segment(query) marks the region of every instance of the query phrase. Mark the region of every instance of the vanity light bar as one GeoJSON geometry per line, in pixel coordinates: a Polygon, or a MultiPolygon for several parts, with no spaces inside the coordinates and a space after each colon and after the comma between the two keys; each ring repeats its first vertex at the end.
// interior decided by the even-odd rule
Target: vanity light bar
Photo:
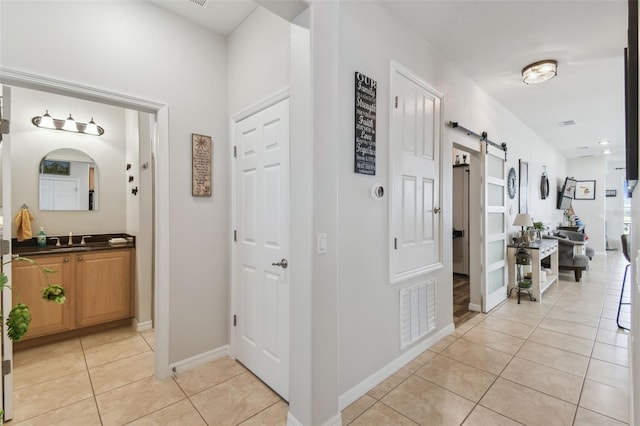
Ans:
{"type": "Polygon", "coordinates": [[[59,130],[92,135],[96,136],[100,136],[104,134],[104,129],[100,126],[96,125],[92,118],[89,123],[83,123],[74,121],[70,114],[68,119],[64,120],[53,118],[50,116],[47,110],[43,116],[36,116],[32,118],[32,124],[37,127],[55,130],[59,130]],[[72,128],[68,128],[70,124],[72,128]]]}

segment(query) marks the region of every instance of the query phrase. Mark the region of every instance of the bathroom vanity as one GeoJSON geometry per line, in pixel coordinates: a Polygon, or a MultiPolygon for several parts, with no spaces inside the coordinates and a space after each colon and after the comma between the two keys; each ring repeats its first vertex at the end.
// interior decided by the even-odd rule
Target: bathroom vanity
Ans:
{"type": "MultiPolygon", "coordinates": [[[[29,306],[32,316],[31,327],[23,340],[33,339],[63,333],[59,337],[64,337],[69,332],[131,318],[134,313],[134,291],[135,240],[129,236],[128,243],[115,245],[108,242],[113,236],[94,236],[86,244],[80,246],[81,236],[75,236],[73,246],[50,244],[42,248],[33,245],[18,243],[13,245],[13,254],[33,259],[38,265],[17,261],[12,262],[13,304],[21,302],[29,306]],[[51,284],[59,284],[65,288],[66,301],[63,305],[43,300],[40,292],[47,284],[47,278],[51,284]],[[57,272],[45,276],[37,265],[57,272]]],[[[115,236],[122,237],[122,233],[115,236]]]]}

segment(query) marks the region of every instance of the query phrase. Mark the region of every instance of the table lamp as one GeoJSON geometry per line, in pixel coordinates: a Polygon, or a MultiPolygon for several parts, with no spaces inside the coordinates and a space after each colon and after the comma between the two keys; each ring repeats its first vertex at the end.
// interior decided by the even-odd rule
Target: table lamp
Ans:
{"type": "Polygon", "coordinates": [[[525,227],[532,227],[533,225],[532,219],[530,215],[528,214],[517,214],[513,223],[513,226],[521,226],[521,242],[525,242],[525,227]]]}

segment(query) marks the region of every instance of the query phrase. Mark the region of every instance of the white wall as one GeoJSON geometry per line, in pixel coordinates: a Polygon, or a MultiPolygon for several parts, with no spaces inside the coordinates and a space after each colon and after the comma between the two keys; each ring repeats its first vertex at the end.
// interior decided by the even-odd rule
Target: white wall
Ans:
{"type": "Polygon", "coordinates": [[[572,200],[572,207],[576,215],[581,219],[585,226],[585,232],[589,238],[588,243],[597,253],[604,254],[606,249],[605,232],[605,200],[606,178],[606,165],[604,157],[588,157],[582,158],[572,159],[568,161],[568,176],[572,176],[579,181],[582,180],[596,180],[595,193],[595,200],[572,200]]]}
{"type": "Polygon", "coordinates": [[[126,232],[132,235],[138,235],[140,223],[140,209],[139,196],[132,193],[131,189],[140,185],[138,181],[140,176],[139,163],[139,133],[138,112],[131,110],[125,110],[125,160],[124,165],[120,166],[124,176],[122,180],[125,182],[124,188],[126,205],[126,232]],[[129,183],[129,177],[134,177],[133,181],[129,183]],[[127,165],[131,166],[127,171],[127,165]]]}
{"type": "Polygon", "coordinates": [[[607,161],[606,166],[606,189],[616,190],[616,197],[605,197],[605,216],[606,220],[605,235],[607,239],[609,248],[616,248],[621,251],[621,236],[624,232],[624,220],[625,182],[625,178],[626,166],[624,161],[619,161],[611,162],[607,161]]]}
{"type": "Polygon", "coordinates": [[[280,90],[289,86],[290,36],[290,24],[286,21],[263,8],[259,7],[241,23],[228,38],[228,93],[229,115],[232,116],[280,90]]]}
{"type": "Polygon", "coordinates": [[[133,186],[138,186],[140,191],[137,197],[139,201],[139,217],[138,232],[136,242],[136,321],[148,326],[153,317],[153,224],[153,202],[154,198],[152,176],[154,166],[151,153],[151,141],[155,122],[149,113],[138,113],[138,120],[139,126],[138,174],[133,186]],[[142,166],[148,164],[147,168],[142,166]]]}
{"type": "MultiPolygon", "coordinates": [[[[463,126],[479,132],[487,131],[492,141],[509,143],[507,167],[517,165],[518,157],[529,160],[530,177],[539,178],[542,164],[546,164],[552,183],[566,172],[562,156],[549,154],[553,149],[448,62],[427,44],[405,29],[404,25],[387,14],[384,9],[375,4],[368,4],[366,8],[356,2],[343,2],[340,6],[340,28],[337,108],[339,117],[338,150],[334,160],[338,163],[338,212],[338,280],[339,390],[344,393],[399,356],[399,290],[408,284],[389,286],[388,255],[389,200],[386,196],[383,202],[375,202],[369,195],[372,183],[380,181],[389,189],[390,181],[388,172],[390,96],[389,91],[390,61],[395,60],[421,77],[425,82],[444,94],[444,121],[457,121],[463,126]],[[378,81],[377,114],[377,175],[373,177],[353,174],[353,75],[356,70],[378,81]]],[[[443,153],[442,185],[444,269],[431,275],[437,278],[437,332],[452,322],[451,266],[451,206],[451,171],[449,165],[453,142],[467,138],[464,134],[446,128],[443,153]]],[[[532,182],[530,188],[531,211],[537,219],[551,221],[556,217],[555,198],[543,201],[536,198],[532,182]]],[[[518,213],[516,205],[509,221],[518,213]]],[[[471,247],[477,257],[479,251],[471,247]]],[[[320,273],[331,271],[320,268],[320,273]]]]}
{"type": "Polygon", "coordinates": [[[169,169],[159,172],[169,176],[171,199],[168,228],[159,230],[170,243],[169,361],[174,363],[228,344],[228,245],[227,136],[227,71],[225,38],[187,22],[146,2],[58,1],[28,2],[2,2],[0,33],[0,66],[166,103],[169,107],[169,169]],[[213,198],[194,198],[191,194],[191,133],[198,133],[212,136],[215,154],[213,168],[213,198]],[[26,46],[40,46],[44,40],[49,45],[65,48],[39,50],[36,54],[26,46]]]}
{"type": "MultiPolygon", "coordinates": [[[[36,231],[40,226],[44,227],[47,235],[90,234],[124,232],[126,227],[125,190],[124,180],[125,140],[125,118],[124,109],[27,89],[15,88],[12,91],[12,115],[11,126],[12,148],[12,207],[14,216],[23,204],[27,204],[35,219],[31,225],[36,231]],[[52,151],[61,148],[70,148],[84,152],[95,161],[97,167],[99,208],[95,211],[43,211],[39,209],[39,167],[41,159],[52,151]],[[77,121],[87,123],[93,116],[97,123],[105,129],[105,135],[97,136],[43,129],[34,126],[30,120],[35,116],[41,116],[47,108],[54,118],[65,119],[70,112],[77,121]]],[[[12,236],[15,237],[15,225],[12,225],[12,236]]]]}

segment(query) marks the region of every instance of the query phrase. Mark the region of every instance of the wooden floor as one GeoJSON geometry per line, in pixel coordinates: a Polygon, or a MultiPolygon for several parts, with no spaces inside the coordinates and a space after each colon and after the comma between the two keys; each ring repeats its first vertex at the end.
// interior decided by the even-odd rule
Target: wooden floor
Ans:
{"type": "Polygon", "coordinates": [[[470,301],[470,284],[468,276],[460,274],[453,274],[453,310],[454,324],[456,328],[477,314],[477,312],[468,310],[468,306],[470,301]]]}

